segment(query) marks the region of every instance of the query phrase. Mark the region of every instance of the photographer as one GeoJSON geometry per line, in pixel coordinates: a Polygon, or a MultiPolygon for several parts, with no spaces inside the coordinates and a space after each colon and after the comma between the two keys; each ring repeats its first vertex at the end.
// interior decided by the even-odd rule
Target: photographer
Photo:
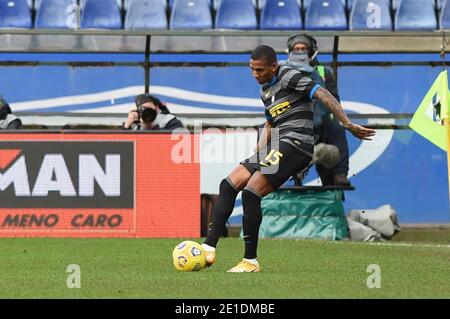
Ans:
{"type": "Polygon", "coordinates": [[[123,124],[122,128],[129,130],[172,130],[178,128],[184,127],[181,121],[171,114],[166,106],[157,98],[149,94],[139,94],[135,99],[136,109],[131,110],[128,115],[127,121],[123,124]]]}
{"type": "Polygon", "coordinates": [[[4,98],[0,95],[0,129],[23,129],[22,122],[19,118],[12,114],[12,111],[9,105],[4,98]]]}

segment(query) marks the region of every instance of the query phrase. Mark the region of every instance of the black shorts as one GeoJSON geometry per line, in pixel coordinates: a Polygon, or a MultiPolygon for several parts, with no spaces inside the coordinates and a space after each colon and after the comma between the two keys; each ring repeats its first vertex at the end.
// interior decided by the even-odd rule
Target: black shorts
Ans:
{"type": "Polygon", "coordinates": [[[240,163],[247,168],[250,172],[252,174],[259,170],[267,178],[274,189],[275,190],[285,183],[291,176],[307,167],[312,159],[310,156],[300,151],[288,143],[281,141],[278,147],[267,146],[240,163]]]}

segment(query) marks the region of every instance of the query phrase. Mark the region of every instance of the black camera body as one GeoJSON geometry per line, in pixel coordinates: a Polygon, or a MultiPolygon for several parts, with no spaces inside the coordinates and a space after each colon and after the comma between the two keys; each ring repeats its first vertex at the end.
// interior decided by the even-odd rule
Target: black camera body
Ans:
{"type": "Polygon", "coordinates": [[[6,118],[8,114],[11,114],[12,112],[12,111],[9,105],[4,98],[0,95],[0,120],[2,120],[6,118]]]}
{"type": "Polygon", "coordinates": [[[137,109],[140,119],[142,119],[142,121],[146,123],[150,123],[154,121],[155,120],[157,115],[157,111],[155,109],[149,108],[143,106],[139,106],[137,109]]]}

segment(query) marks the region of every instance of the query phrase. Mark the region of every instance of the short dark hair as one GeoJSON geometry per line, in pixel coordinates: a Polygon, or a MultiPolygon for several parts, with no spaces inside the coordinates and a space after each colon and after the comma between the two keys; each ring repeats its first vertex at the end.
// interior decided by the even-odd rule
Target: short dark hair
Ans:
{"type": "Polygon", "coordinates": [[[271,47],[266,45],[261,45],[257,47],[252,51],[251,58],[253,60],[266,60],[267,64],[270,65],[274,63],[277,63],[277,58],[275,50],[271,47]]]}
{"type": "Polygon", "coordinates": [[[147,93],[143,93],[145,94],[140,94],[135,97],[135,103],[138,108],[142,104],[150,102],[158,106],[161,106],[162,104],[160,100],[154,96],[147,93]]]}

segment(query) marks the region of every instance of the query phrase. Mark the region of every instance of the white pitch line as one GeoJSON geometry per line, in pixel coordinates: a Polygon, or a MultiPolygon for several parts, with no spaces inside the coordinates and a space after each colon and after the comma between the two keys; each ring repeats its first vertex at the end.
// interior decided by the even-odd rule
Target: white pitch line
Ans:
{"type": "Polygon", "coordinates": [[[399,243],[379,242],[366,242],[346,241],[332,241],[335,243],[345,243],[360,244],[364,244],[378,246],[383,246],[404,247],[424,247],[443,248],[450,248],[450,245],[440,244],[423,244],[403,243],[399,243]]]}

